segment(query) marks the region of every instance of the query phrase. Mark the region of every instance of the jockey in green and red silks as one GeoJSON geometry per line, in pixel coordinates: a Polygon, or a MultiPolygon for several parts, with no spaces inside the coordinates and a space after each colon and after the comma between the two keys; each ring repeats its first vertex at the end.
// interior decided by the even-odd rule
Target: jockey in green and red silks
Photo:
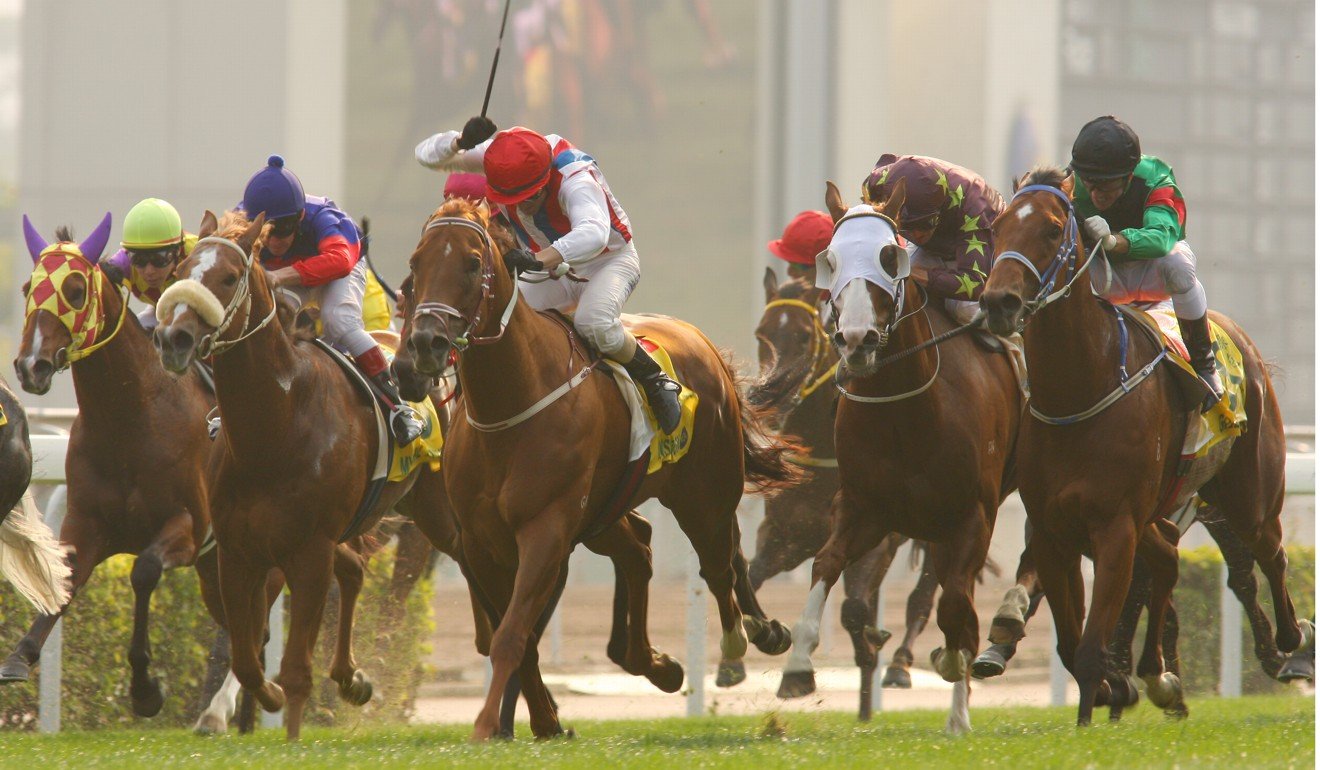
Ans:
{"type": "Polygon", "coordinates": [[[1083,126],[1073,146],[1071,168],[1075,174],[1074,207],[1090,242],[1100,241],[1112,266],[1112,279],[1107,286],[1095,286],[1113,304],[1150,303],[1171,300],[1192,365],[1214,394],[1206,400],[1209,407],[1225,393],[1215,366],[1208,317],[1208,300],[1196,271],[1196,257],[1185,240],[1186,206],[1170,166],[1155,156],[1142,154],[1138,136],[1130,126],[1112,116],[1101,116],[1083,126]]]}
{"type": "Polygon", "coordinates": [[[886,200],[890,189],[900,179],[906,180],[906,199],[899,216],[899,233],[908,241],[914,275],[920,280],[924,272],[926,289],[931,296],[945,300],[946,308],[960,324],[968,322],[979,310],[979,298],[991,268],[993,251],[991,223],[1005,207],[1003,197],[975,172],[945,161],[925,156],[884,154],[863,184],[863,200],[869,203],[886,200]]]}
{"type": "Polygon", "coordinates": [[[267,218],[265,244],[258,258],[275,286],[299,297],[304,302],[318,302],[324,341],[353,357],[361,371],[371,380],[391,409],[390,428],[397,443],[404,445],[419,437],[426,427],[423,419],[400,398],[383,351],[365,329],[361,308],[367,280],[365,262],[361,260],[361,236],[357,224],[328,198],[305,195],[299,178],[284,167],[283,157],[271,155],[266,166],[251,177],[246,186],[240,208],[251,218],[264,213],[267,218]]]}

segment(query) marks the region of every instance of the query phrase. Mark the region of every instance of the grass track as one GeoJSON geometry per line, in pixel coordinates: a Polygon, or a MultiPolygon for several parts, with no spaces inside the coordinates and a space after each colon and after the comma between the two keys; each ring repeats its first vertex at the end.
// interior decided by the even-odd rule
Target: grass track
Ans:
{"type": "Polygon", "coordinates": [[[257,766],[311,768],[334,767],[370,768],[451,766],[528,768],[567,767],[615,768],[782,767],[987,768],[1177,767],[1198,769],[1315,767],[1314,698],[1287,695],[1191,701],[1192,718],[1182,722],[1169,721],[1145,702],[1116,726],[1103,720],[1087,731],[1074,728],[1072,708],[973,709],[974,735],[956,739],[942,735],[943,711],[889,713],[867,725],[859,725],[847,714],[832,713],[683,720],[577,722],[578,739],[534,744],[521,724],[519,742],[468,746],[466,726],[306,730],[302,743],[288,746],[276,730],[246,737],[197,738],[186,732],[158,730],[69,733],[53,736],[0,733],[0,766],[30,768],[132,767],[136,768],[257,766]]]}

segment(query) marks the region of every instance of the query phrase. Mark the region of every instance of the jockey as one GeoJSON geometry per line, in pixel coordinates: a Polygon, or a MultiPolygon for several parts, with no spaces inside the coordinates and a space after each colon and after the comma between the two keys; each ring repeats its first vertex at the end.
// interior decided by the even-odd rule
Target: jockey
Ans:
{"type": "Polygon", "coordinates": [[[886,200],[892,185],[900,179],[906,179],[906,198],[899,217],[900,235],[908,240],[914,276],[920,278],[924,272],[926,289],[931,296],[945,300],[946,308],[958,323],[968,323],[979,311],[979,299],[990,270],[993,255],[991,223],[1006,208],[1001,195],[976,173],[945,161],[923,156],[884,154],[863,184],[862,199],[871,204],[886,200]]]}
{"type": "Polygon", "coordinates": [[[416,159],[427,168],[484,173],[486,180],[486,198],[497,205],[510,225],[520,245],[532,251],[550,277],[561,278],[571,269],[588,282],[548,281],[524,284],[520,289],[532,307],[539,309],[575,310],[574,327],[601,354],[622,365],[643,390],[664,434],[675,430],[680,420],[679,384],[672,380],[625,329],[620,319],[621,308],[641,277],[640,263],[627,215],[614,197],[595,160],[555,134],[543,136],[522,126],[501,131],[487,118],[471,118],[461,132],[451,131],[434,135],[416,146],[416,159]]]}
{"type": "Polygon", "coordinates": [[[149,306],[138,314],[138,319],[144,329],[151,331],[156,325],[155,304],[160,295],[173,281],[173,272],[177,264],[190,255],[198,236],[183,231],[180,215],[172,205],[162,199],[148,198],[135,205],[124,218],[122,248],[108,259],[100,262],[104,272],[114,280],[123,284],[134,297],[149,306]]]}
{"type": "Polygon", "coordinates": [[[391,412],[390,428],[396,442],[403,446],[420,436],[426,427],[422,417],[402,400],[391,377],[384,352],[364,329],[362,303],[366,279],[366,264],[360,260],[360,231],[352,219],[327,198],[306,196],[296,175],[284,168],[283,158],[273,154],[265,167],[252,176],[246,186],[240,206],[250,218],[265,213],[268,225],[265,244],[260,257],[274,288],[283,288],[306,302],[316,300],[320,307],[324,341],[350,354],[376,389],[391,412]]]}
{"type": "Polygon", "coordinates": [[[784,229],[781,238],[770,241],[766,246],[771,253],[788,263],[787,272],[790,278],[814,288],[815,282],[815,257],[828,248],[833,234],[833,221],[827,212],[808,210],[796,215],[784,229]]]}
{"type": "Polygon", "coordinates": [[[1193,368],[1215,395],[1207,397],[1207,409],[1223,397],[1224,389],[1215,367],[1205,290],[1196,275],[1196,257],[1185,240],[1186,207],[1170,166],[1155,156],[1141,154],[1139,138],[1130,126],[1110,115],[1092,120],[1081,129],[1072,148],[1071,169],[1075,172],[1074,203],[1078,218],[1084,219],[1084,230],[1092,242],[1100,241],[1112,264],[1113,281],[1104,297],[1117,304],[1171,300],[1193,368]]]}

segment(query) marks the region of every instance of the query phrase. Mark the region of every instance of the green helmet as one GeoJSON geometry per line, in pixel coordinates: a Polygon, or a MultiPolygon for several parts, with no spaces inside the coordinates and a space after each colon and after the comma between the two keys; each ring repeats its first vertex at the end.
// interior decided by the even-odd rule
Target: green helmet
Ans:
{"type": "Polygon", "coordinates": [[[149,250],[162,248],[180,243],[183,239],[183,233],[180,215],[172,205],[162,199],[148,198],[135,205],[124,218],[122,247],[131,250],[149,250]]]}

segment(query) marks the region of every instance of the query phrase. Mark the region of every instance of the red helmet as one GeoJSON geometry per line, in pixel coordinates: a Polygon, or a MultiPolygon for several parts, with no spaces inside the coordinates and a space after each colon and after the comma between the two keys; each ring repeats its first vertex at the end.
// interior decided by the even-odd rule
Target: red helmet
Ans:
{"type": "Polygon", "coordinates": [[[486,197],[493,202],[506,205],[515,205],[537,193],[547,182],[551,168],[551,148],[547,139],[535,131],[522,127],[514,127],[497,133],[485,152],[483,160],[487,186],[486,197]]]}
{"type": "Polygon", "coordinates": [[[797,214],[784,230],[781,238],[768,242],[768,249],[778,257],[791,263],[814,266],[816,256],[828,247],[833,234],[833,221],[826,212],[809,210],[797,214]]]}

